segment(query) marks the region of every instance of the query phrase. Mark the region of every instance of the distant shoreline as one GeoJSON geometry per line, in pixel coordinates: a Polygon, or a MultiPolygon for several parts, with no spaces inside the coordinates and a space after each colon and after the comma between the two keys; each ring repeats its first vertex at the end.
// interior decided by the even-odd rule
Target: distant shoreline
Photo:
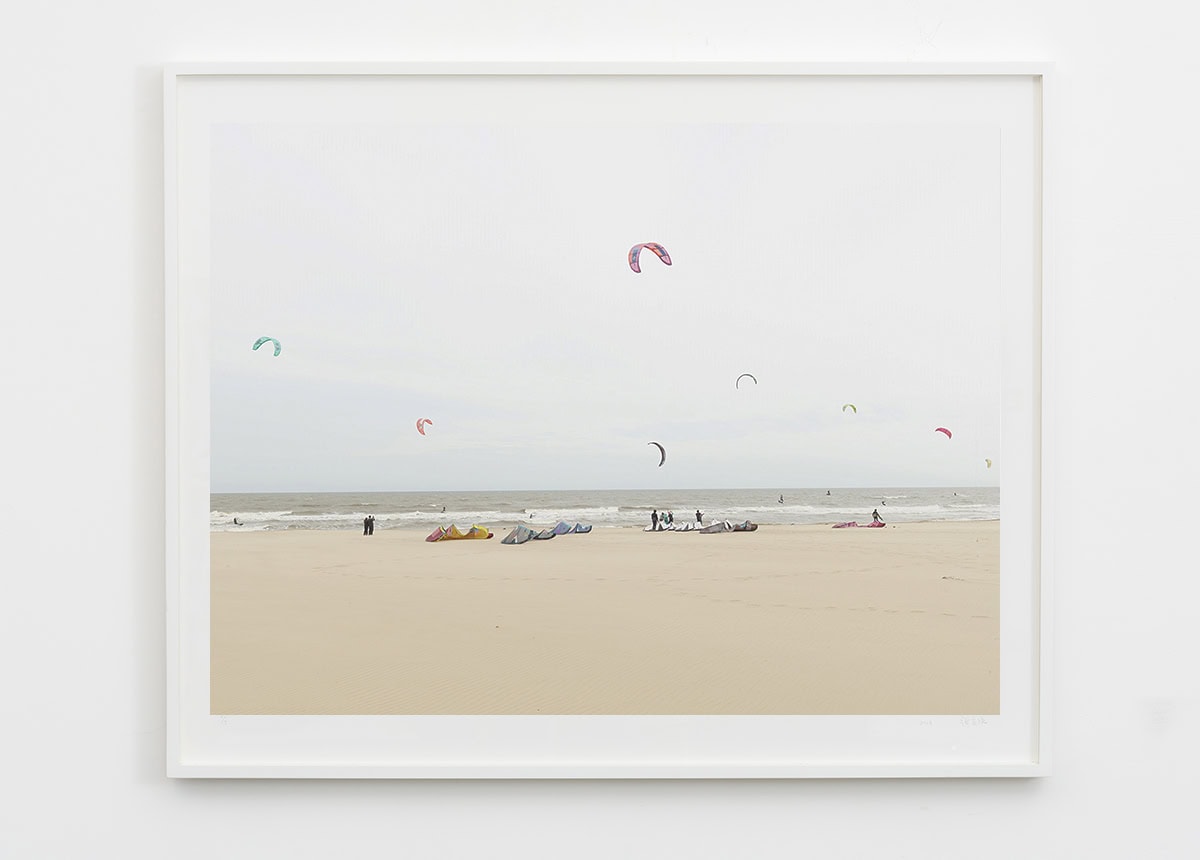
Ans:
{"type": "Polygon", "coordinates": [[[413,492],[361,494],[211,494],[209,525],[213,532],[236,528],[354,530],[368,514],[376,517],[378,530],[410,526],[429,530],[452,523],[500,528],[521,522],[551,527],[560,520],[598,527],[649,525],[653,512],[673,511],[675,522],[693,521],[698,510],[706,522],[714,519],[765,524],[822,524],[869,518],[875,509],[886,519],[894,522],[980,520],[994,520],[1000,516],[1000,491],[993,489],[900,487],[847,490],[811,490],[703,489],[683,491],[590,491],[486,492],[431,494],[413,492]]]}

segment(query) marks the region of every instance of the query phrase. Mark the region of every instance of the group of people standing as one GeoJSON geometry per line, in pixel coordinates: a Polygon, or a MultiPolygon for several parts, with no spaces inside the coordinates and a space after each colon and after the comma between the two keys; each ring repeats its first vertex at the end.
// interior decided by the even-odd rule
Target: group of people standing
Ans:
{"type": "Polygon", "coordinates": [[[373,515],[369,515],[363,519],[363,535],[373,535],[374,530],[375,518],[373,515]]]}
{"type": "MultiPolygon", "coordinates": [[[[664,511],[661,516],[655,508],[651,515],[651,530],[659,530],[673,525],[674,519],[673,511],[664,511]]],[[[695,513],[696,521],[697,525],[701,525],[703,514],[698,508],[695,513]]]]}

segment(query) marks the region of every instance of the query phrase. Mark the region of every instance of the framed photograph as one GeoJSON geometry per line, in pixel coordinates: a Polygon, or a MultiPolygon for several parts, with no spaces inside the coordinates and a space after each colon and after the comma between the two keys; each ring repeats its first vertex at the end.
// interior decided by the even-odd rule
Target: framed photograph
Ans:
{"type": "Polygon", "coordinates": [[[1043,321],[1046,67],[1033,65],[577,64],[170,65],[165,71],[168,774],[179,777],[560,778],[1032,776],[1048,774],[1049,635],[1046,339],[1043,321]]]}

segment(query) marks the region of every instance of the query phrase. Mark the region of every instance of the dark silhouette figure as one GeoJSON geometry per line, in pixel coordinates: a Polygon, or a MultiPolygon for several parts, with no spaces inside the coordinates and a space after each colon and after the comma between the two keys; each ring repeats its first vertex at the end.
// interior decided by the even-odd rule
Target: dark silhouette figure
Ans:
{"type": "Polygon", "coordinates": [[[875,509],[872,514],[874,522],[882,522],[880,515],[877,509],[875,509]]]}
{"type": "Polygon", "coordinates": [[[651,519],[652,530],[658,530],[658,524],[659,520],[657,511],[655,508],[652,512],[651,519]]]}
{"type": "Polygon", "coordinates": [[[364,517],[363,524],[363,535],[365,536],[369,534],[370,526],[370,521],[369,517],[364,517]]]}
{"type": "Polygon", "coordinates": [[[370,515],[367,520],[368,527],[367,534],[369,535],[373,535],[375,523],[375,519],[373,515],[370,515]]]}
{"type": "Polygon", "coordinates": [[[242,524],[235,516],[233,519],[233,524],[236,525],[242,525],[242,524]]]}
{"type": "Polygon", "coordinates": [[[702,524],[702,512],[697,508],[696,515],[696,520],[697,524],[702,524]]]}

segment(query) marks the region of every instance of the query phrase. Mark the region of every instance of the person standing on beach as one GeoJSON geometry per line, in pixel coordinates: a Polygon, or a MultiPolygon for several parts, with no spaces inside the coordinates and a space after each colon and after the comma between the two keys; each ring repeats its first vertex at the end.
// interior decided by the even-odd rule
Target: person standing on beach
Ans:
{"type": "Polygon", "coordinates": [[[877,509],[875,509],[872,514],[873,518],[873,522],[882,522],[881,518],[877,509]]]}
{"type": "Polygon", "coordinates": [[[370,523],[369,517],[364,517],[363,524],[363,536],[369,535],[370,523]]]}
{"type": "Polygon", "coordinates": [[[651,516],[651,530],[658,530],[658,514],[656,509],[653,509],[651,516]]]}
{"type": "Polygon", "coordinates": [[[696,511],[696,521],[698,525],[702,525],[702,513],[698,508],[696,511]]]}
{"type": "Polygon", "coordinates": [[[367,535],[373,535],[374,529],[375,519],[373,515],[369,515],[367,520],[368,528],[367,535]]]}

